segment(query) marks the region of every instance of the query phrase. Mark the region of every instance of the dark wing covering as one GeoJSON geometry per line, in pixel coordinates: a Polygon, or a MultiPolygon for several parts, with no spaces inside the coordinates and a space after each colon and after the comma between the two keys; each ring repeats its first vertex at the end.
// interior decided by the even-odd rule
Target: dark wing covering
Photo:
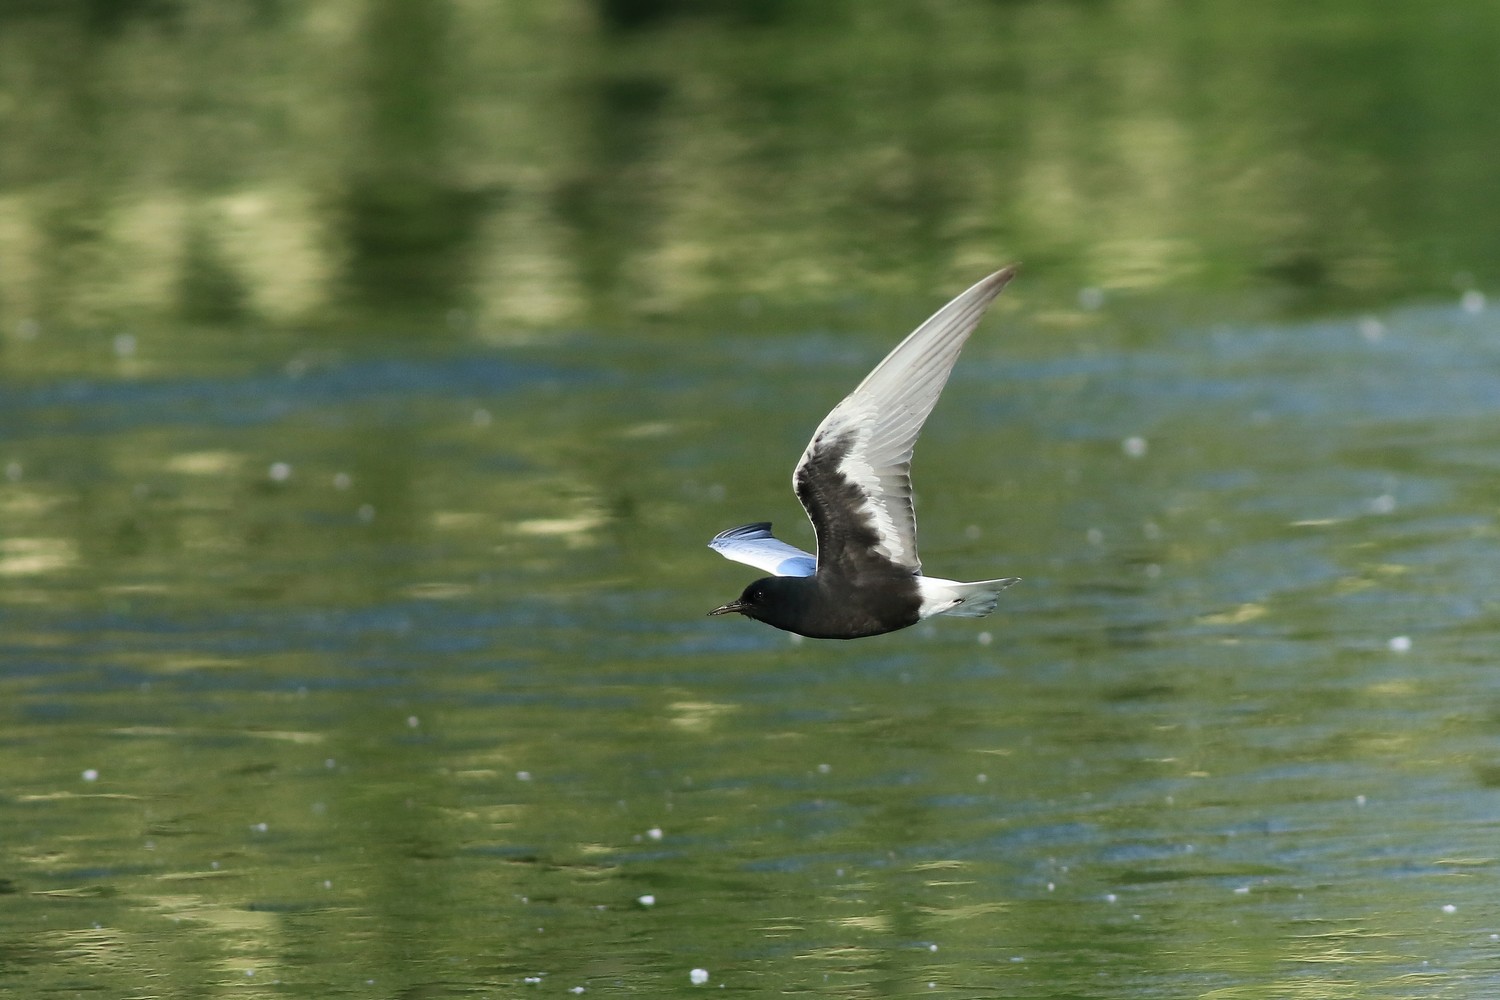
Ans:
{"type": "Polygon", "coordinates": [[[1015,275],[1013,266],[987,276],[952,300],[901,342],[819,425],[794,472],[793,486],[816,530],[819,563],[843,566],[846,571],[899,568],[914,573],[920,572],[909,467],[917,437],[948,379],[960,351],[989,305],[1015,275]]]}
{"type": "Polygon", "coordinates": [[[750,565],[777,576],[812,576],[816,568],[815,556],[773,537],[770,522],[756,522],[720,532],[708,543],[711,548],[730,559],[750,565]]]}

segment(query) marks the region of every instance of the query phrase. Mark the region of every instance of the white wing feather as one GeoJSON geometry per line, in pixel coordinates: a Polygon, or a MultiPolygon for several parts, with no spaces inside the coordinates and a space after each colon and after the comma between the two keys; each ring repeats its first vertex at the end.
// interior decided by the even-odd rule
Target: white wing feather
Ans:
{"type": "Polygon", "coordinates": [[[1009,266],[982,279],[948,303],[900,343],[818,426],[794,473],[793,482],[800,498],[804,496],[803,474],[815,475],[819,448],[848,447],[837,467],[837,472],[855,484],[863,495],[860,512],[879,536],[878,553],[916,573],[920,570],[909,468],[916,439],[948,379],[960,351],[987,308],[1016,272],[1009,266]]]}
{"type": "Polygon", "coordinates": [[[750,565],[777,576],[791,576],[804,577],[813,575],[816,568],[816,557],[774,537],[769,522],[758,522],[720,532],[711,541],[708,546],[729,559],[750,565]]]}

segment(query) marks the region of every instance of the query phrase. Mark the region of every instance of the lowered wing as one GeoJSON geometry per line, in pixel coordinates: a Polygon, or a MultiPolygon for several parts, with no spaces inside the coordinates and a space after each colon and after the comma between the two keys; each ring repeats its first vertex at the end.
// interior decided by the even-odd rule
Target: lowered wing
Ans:
{"type": "Polygon", "coordinates": [[[774,537],[769,522],[757,522],[719,532],[709,543],[709,547],[729,559],[750,565],[777,576],[789,576],[804,577],[813,575],[816,568],[816,557],[774,537]]]}

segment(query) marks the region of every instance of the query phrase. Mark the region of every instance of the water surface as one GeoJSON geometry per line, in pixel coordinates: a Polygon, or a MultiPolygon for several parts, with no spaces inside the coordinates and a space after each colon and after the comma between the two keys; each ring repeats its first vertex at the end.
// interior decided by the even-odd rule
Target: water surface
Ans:
{"type": "Polygon", "coordinates": [[[1199,14],[1137,3],[936,4],[901,16],[835,3],[819,18],[788,5],[518,4],[499,9],[375,3],[11,11],[0,37],[5,114],[19,137],[0,161],[0,988],[27,996],[456,996],[682,994],[998,997],[1484,997],[1500,989],[1500,743],[1493,479],[1500,453],[1500,314],[1494,308],[1493,170],[1493,10],[1464,3],[1429,17],[1342,4],[1251,18],[1214,3],[1199,14]],[[704,617],[755,575],[703,547],[718,529],[767,518],[792,542],[811,544],[788,479],[816,422],[914,323],[996,264],[1028,264],[966,351],[915,457],[924,564],[951,579],[1023,576],[989,620],[941,621],[857,643],[802,641],[745,620],[704,617]]]}

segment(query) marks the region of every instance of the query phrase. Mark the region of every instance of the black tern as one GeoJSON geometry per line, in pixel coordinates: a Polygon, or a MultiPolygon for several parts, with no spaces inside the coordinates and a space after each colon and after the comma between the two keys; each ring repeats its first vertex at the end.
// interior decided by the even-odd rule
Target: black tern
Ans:
{"type": "Polygon", "coordinates": [[[735,612],[783,630],[813,638],[858,638],[892,632],[939,614],[978,618],[993,612],[1000,592],[1018,581],[1018,577],[965,583],[923,575],[917,552],[910,469],[915,442],[948,379],[962,347],[988,307],[1016,273],[1013,265],[991,274],[953,299],[900,343],[818,426],[793,473],[793,489],[812,523],[817,543],[816,557],[774,537],[769,522],[752,523],[718,533],[708,545],[726,557],[774,574],[749,584],[738,599],[708,612],[712,616],[735,612]]]}

